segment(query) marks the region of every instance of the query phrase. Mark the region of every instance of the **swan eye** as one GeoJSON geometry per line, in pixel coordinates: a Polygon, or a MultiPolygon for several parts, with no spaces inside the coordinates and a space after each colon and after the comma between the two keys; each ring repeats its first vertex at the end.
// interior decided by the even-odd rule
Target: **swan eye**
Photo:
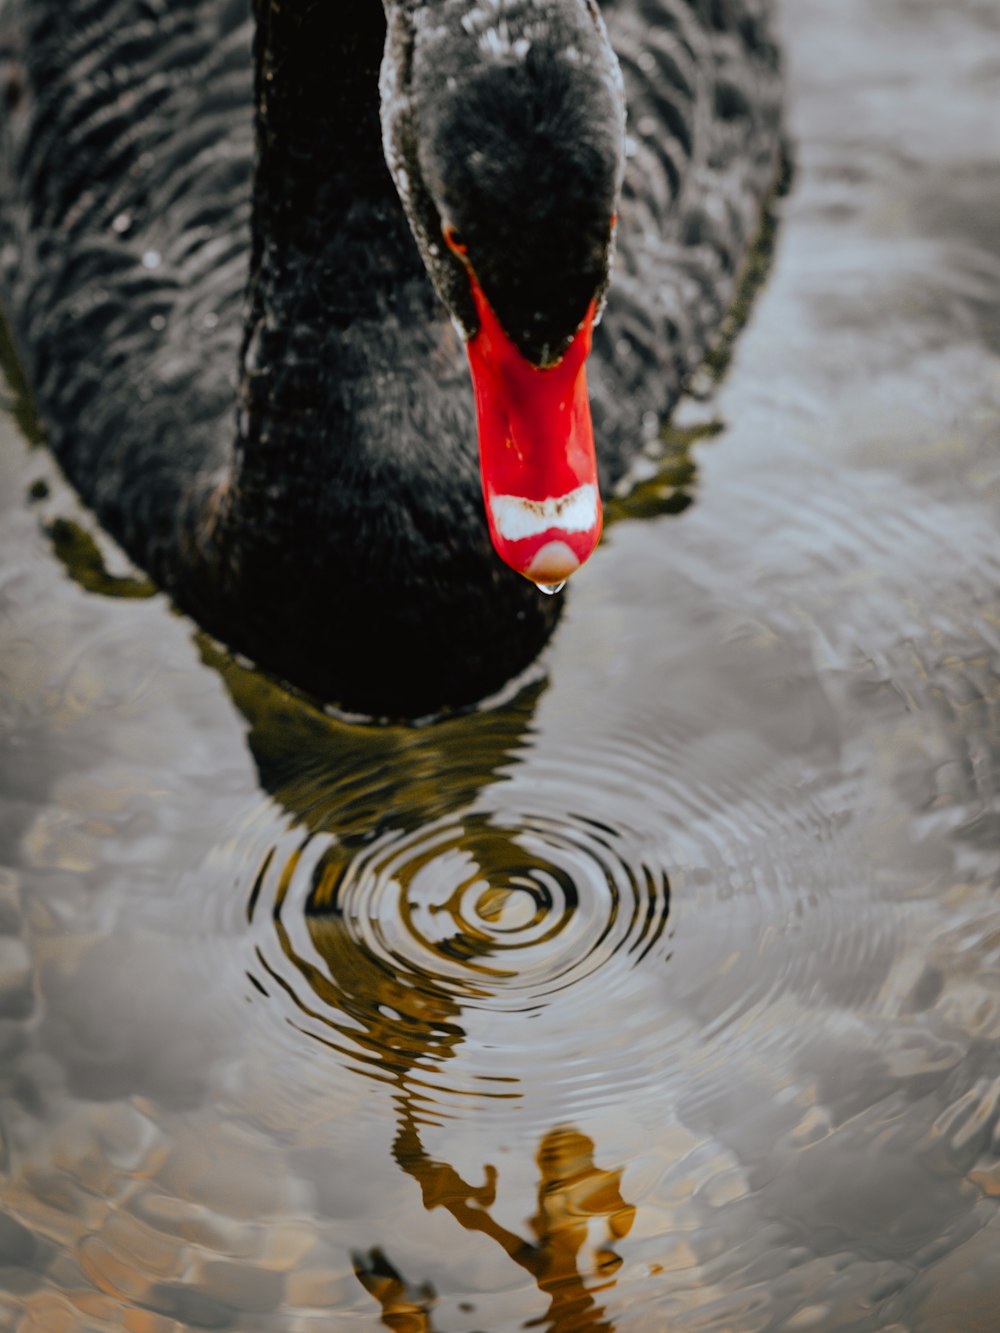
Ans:
{"type": "Polygon", "coordinates": [[[442,224],[442,233],[445,241],[449,248],[456,254],[463,257],[467,252],[467,247],[457,230],[449,222],[442,224]]]}

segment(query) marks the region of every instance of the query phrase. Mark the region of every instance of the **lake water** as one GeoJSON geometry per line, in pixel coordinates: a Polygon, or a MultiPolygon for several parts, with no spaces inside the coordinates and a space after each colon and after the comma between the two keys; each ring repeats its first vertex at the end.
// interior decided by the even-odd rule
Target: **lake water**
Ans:
{"type": "Polygon", "coordinates": [[[223,654],[160,597],[131,599],[85,590],[56,557],[50,525],[79,511],[43,450],[29,450],[9,413],[0,428],[0,1329],[36,1333],[266,1333],[510,1333],[524,1329],[613,1333],[996,1333],[1000,1328],[1000,178],[996,125],[1000,16],[995,0],[793,0],[785,14],[796,169],[771,273],[721,386],[680,408],[680,424],[725,423],[694,447],[693,503],[675,515],[677,468],[652,479],[569,590],[568,615],[539,669],[505,699],[468,716],[421,728],[371,728],[324,716],[223,654]]]}

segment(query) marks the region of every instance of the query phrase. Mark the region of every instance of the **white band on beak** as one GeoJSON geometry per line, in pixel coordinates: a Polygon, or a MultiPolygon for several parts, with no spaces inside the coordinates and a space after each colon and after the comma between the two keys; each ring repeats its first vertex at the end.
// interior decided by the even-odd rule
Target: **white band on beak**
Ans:
{"type": "Polygon", "coordinates": [[[542,534],[554,528],[567,532],[584,532],[593,529],[598,520],[598,491],[595,485],[588,483],[562,496],[537,500],[509,495],[491,496],[489,502],[493,524],[498,534],[508,541],[517,541],[542,534]]]}

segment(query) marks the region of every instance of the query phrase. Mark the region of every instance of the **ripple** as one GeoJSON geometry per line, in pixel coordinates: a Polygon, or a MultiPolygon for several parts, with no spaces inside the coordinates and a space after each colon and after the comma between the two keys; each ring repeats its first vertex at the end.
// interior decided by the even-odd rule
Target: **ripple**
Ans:
{"type": "MultiPolygon", "coordinates": [[[[606,718],[585,737],[549,716],[542,745],[531,709],[485,725],[482,715],[390,734],[326,719],[332,758],[324,785],[313,762],[308,810],[261,808],[230,840],[229,872],[242,888],[249,925],[251,1003],[268,1006],[285,1056],[297,1059],[316,1042],[338,1057],[321,1077],[345,1097],[339,1066],[396,1089],[427,1118],[465,1116],[468,1098],[533,1098],[540,1087],[559,1097],[561,1117],[580,1115],[628,1092],[650,1104],[662,1099],[667,1083],[695,1076],[705,1040],[719,1038],[750,1011],[782,1000],[809,1003],[824,990],[831,955],[818,942],[833,938],[842,987],[859,997],[873,988],[892,954],[892,936],[870,911],[851,922],[849,903],[856,895],[843,845],[839,804],[850,799],[822,771],[808,775],[763,740],[728,724],[709,689],[710,718],[696,707],[606,718]],[[474,739],[482,778],[470,783],[470,743],[474,739]]],[[[785,717],[798,706],[784,647],[786,678],[775,706],[785,717]]],[[[277,785],[275,797],[295,803],[297,787],[277,785]]],[[[765,1024],[755,1037],[762,1051],[775,1035],[765,1024]]]]}
{"type": "Polygon", "coordinates": [[[309,838],[282,864],[270,861],[266,873],[276,927],[286,942],[286,957],[307,975],[317,953],[355,948],[375,971],[388,974],[396,987],[415,991],[419,1004],[430,995],[468,1008],[521,1013],[534,1011],[622,953],[638,963],[663,939],[669,908],[669,886],[663,871],[630,859],[614,832],[586,819],[527,818],[518,827],[505,827],[485,813],[462,818],[443,818],[413,831],[389,831],[355,852],[330,836],[309,838]]]}

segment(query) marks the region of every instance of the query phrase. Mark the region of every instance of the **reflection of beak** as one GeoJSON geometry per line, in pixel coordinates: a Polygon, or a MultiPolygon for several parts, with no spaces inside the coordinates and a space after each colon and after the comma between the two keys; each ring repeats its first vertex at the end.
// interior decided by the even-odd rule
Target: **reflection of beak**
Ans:
{"type": "Polygon", "coordinates": [[[590,556],[599,541],[602,519],[585,364],[591,346],[594,311],[593,302],[564,356],[554,365],[541,368],[529,363],[504,332],[474,276],[470,276],[481,328],[467,345],[477,407],[480,462],[486,511],[493,545],[505,563],[538,584],[560,584],[590,556]]]}

